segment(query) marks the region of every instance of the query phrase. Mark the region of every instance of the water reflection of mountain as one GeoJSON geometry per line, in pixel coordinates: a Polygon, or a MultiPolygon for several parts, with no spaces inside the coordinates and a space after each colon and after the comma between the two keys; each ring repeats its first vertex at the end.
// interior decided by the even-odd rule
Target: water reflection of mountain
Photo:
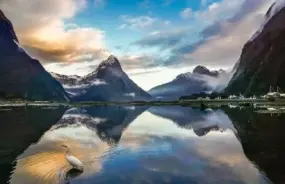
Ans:
{"type": "Polygon", "coordinates": [[[0,137],[0,174],[0,181],[7,181],[11,171],[14,164],[13,162],[19,154],[25,150],[30,144],[37,142],[41,135],[46,131],[61,118],[66,109],[65,108],[45,109],[36,108],[28,107],[15,107],[11,109],[5,108],[6,109],[1,108],[0,117],[1,122],[0,137]]]}
{"type": "Polygon", "coordinates": [[[114,144],[118,142],[125,128],[140,114],[145,110],[145,107],[119,107],[113,106],[111,107],[100,107],[76,108],[67,110],[59,121],[55,124],[47,131],[45,132],[37,143],[29,146],[18,158],[15,171],[14,170],[10,180],[11,184],[18,184],[19,182],[28,183],[38,183],[42,181],[46,181],[49,183],[57,183],[63,179],[63,175],[71,168],[64,158],[64,151],[61,147],[62,144],[68,145],[73,155],[77,156],[85,165],[84,175],[98,172],[101,168],[101,159],[110,152],[114,144]]]}
{"type": "MultiPolygon", "coordinates": [[[[241,184],[249,183],[253,184],[270,183],[258,171],[258,170],[244,155],[241,145],[232,130],[227,131],[222,133],[217,131],[214,131],[202,137],[197,137],[192,130],[179,126],[170,119],[158,117],[148,112],[144,112],[124,130],[123,134],[117,146],[117,152],[110,154],[106,158],[101,165],[102,169],[101,172],[84,177],[80,176],[71,181],[74,184],[104,183],[116,183],[120,184],[127,183],[147,183],[151,184],[160,183],[218,183],[241,184]]],[[[206,118],[202,125],[211,124],[211,119],[206,118]]],[[[216,115],[227,116],[221,112],[216,115]]],[[[195,122],[189,121],[193,124],[195,122]]]]}
{"type": "Polygon", "coordinates": [[[43,134],[39,140],[22,151],[17,158],[15,168],[11,174],[10,184],[60,183],[72,167],[65,160],[65,150],[60,146],[63,144],[69,147],[71,153],[82,161],[84,166],[84,172],[76,177],[70,179],[71,184],[94,183],[192,183],[249,183],[254,184],[269,183],[260,173],[258,169],[245,157],[241,145],[234,132],[230,119],[220,110],[210,110],[204,111],[183,107],[151,108],[149,112],[143,107],[117,107],[106,107],[75,108],[67,110],[59,121],[43,134]],[[161,116],[149,113],[155,112],[161,116]],[[222,134],[219,130],[226,130],[222,134]],[[202,136],[198,138],[195,134],[202,136]]]}
{"type": "Polygon", "coordinates": [[[63,117],[58,123],[58,125],[65,126],[78,122],[87,126],[91,128],[96,131],[99,137],[103,140],[109,143],[117,143],[119,140],[123,131],[131,122],[135,120],[137,116],[138,116],[148,108],[146,107],[140,107],[128,106],[124,107],[118,106],[110,106],[108,107],[98,106],[96,107],[91,107],[75,109],[71,109],[67,111],[63,117]]]}
{"type": "Polygon", "coordinates": [[[237,134],[242,144],[242,146],[247,157],[257,165],[258,165],[274,183],[284,183],[285,179],[285,168],[284,170],[285,161],[284,157],[285,153],[285,136],[284,132],[285,128],[285,114],[277,115],[263,114],[253,113],[253,110],[249,108],[247,109],[243,109],[239,111],[232,109],[227,108],[225,111],[231,119],[233,123],[237,130],[237,134]]]}
{"type": "Polygon", "coordinates": [[[222,110],[215,110],[209,109],[205,110],[201,110],[197,108],[184,107],[178,106],[162,106],[160,107],[153,107],[148,110],[148,111],[157,116],[164,118],[169,119],[178,125],[178,126],[189,129],[193,129],[194,133],[198,136],[204,136],[211,131],[221,131],[221,132],[227,129],[231,129],[231,130],[235,131],[230,119],[228,117],[222,110]]]}

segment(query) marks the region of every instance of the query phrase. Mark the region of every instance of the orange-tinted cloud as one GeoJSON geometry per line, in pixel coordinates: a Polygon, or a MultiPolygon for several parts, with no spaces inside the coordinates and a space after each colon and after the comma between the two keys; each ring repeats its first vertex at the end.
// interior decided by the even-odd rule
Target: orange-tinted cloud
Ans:
{"type": "Polygon", "coordinates": [[[103,59],[109,55],[105,48],[104,41],[104,32],[98,29],[90,27],[86,28],[79,27],[74,24],[66,24],[64,20],[72,20],[72,18],[86,6],[86,0],[66,0],[62,1],[54,0],[32,0],[26,1],[20,0],[2,0],[0,3],[1,8],[13,24],[21,44],[31,56],[43,62],[74,62],[83,61],[87,59],[103,59]]]}

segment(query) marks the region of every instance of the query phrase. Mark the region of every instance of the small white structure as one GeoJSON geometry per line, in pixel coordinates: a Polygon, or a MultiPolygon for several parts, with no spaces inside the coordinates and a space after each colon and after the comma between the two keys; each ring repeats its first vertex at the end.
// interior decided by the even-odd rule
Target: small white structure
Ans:
{"type": "Polygon", "coordinates": [[[282,94],[278,91],[282,90],[278,87],[277,86],[277,91],[274,91],[272,86],[270,86],[270,88],[269,92],[265,95],[261,97],[267,99],[274,98],[272,99],[280,97],[281,95],[282,94]]]}
{"type": "Polygon", "coordinates": [[[235,95],[231,95],[227,98],[232,99],[237,99],[239,98],[235,95]]]}
{"type": "Polygon", "coordinates": [[[270,111],[276,111],[277,109],[272,107],[268,107],[267,110],[270,111]]]}
{"type": "Polygon", "coordinates": [[[241,100],[245,99],[245,97],[244,96],[240,94],[238,98],[241,100]]]}

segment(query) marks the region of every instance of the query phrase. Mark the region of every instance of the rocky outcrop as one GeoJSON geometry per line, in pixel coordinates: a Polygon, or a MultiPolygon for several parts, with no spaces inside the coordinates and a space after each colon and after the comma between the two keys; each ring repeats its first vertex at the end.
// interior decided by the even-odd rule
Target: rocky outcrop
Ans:
{"type": "Polygon", "coordinates": [[[210,76],[217,77],[219,76],[219,71],[211,71],[207,68],[203,66],[200,66],[200,65],[196,67],[193,71],[193,73],[198,73],[198,74],[210,76]]]}
{"type": "Polygon", "coordinates": [[[54,79],[43,67],[38,60],[36,60],[30,57],[19,44],[19,42],[14,30],[11,22],[5,17],[4,13],[0,9],[0,97],[7,99],[11,99],[15,98],[19,99],[36,100],[57,100],[62,101],[69,100],[68,96],[59,82],[54,79]]]}

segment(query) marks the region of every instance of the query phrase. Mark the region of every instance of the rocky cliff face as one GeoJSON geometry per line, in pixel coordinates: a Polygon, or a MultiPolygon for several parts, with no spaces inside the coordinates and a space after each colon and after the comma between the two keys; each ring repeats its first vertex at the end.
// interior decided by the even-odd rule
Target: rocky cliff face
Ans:
{"type": "Polygon", "coordinates": [[[7,99],[16,98],[32,100],[69,100],[69,97],[68,97],[60,83],[53,78],[43,67],[40,62],[32,58],[20,47],[19,42],[14,30],[11,22],[5,17],[4,13],[0,9],[0,97],[7,99]]]}
{"type": "Polygon", "coordinates": [[[278,86],[285,90],[285,51],[284,53],[285,45],[285,7],[284,9],[285,1],[283,0],[278,0],[271,6],[267,13],[263,24],[261,27],[245,45],[238,63],[237,62],[235,72],[228,86],[225,90],[225,92],[233,94],[236,93],[236,94],[241,93],[246,95],[259,94],[263,94],[269,91],[270,86],[276,87],[278,86]]]}
{"type": "Polygon", "coordinates": [[[85,76],[80,78],[72,76],[54,75],[65,87],[66,90],[73,96],[72,98],[77,101],[127,101],[146,100],[150,100],[152,99],[151,95],[150,95],[133,82],[123,70],[118,59],[114,56],[111,55],[110,57],[103,61],[98,66],[95,71],[85,76]]]}
{"type": "Polygon", "coordinates": [[[207,68],[203,66],[200,66],[200,65],[196,67],[193,71],[193,73],[198,73],[198,74],[210,76],[217,77],[219,76],[219,71],[211,71],[207,68]]]}

